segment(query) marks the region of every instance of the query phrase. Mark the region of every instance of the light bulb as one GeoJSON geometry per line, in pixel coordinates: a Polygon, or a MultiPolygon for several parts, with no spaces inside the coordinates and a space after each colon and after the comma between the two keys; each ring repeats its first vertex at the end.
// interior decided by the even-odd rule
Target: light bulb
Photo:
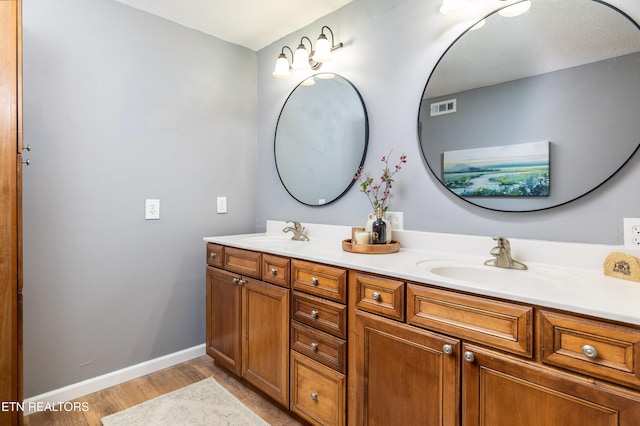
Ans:
{"type": "Polygon", "coordinates": [[[289,77],[290,73],[289,62],[284,53],[281,53],[276,61],[275,68],[272,74],[274,77],[281,78],[285,78],[289,77]]]}
{"type": "Polygon", "coordinates": [[[317,62],[326,62],[332,60],[331,47],[329,41],[323,33],[321,33],[317,40],[314,54],[312,59],[317,62]]]}
{"type": "Polygon", "coordinates": [[[306,70],[310,69],[309,58],[308,53],[304,45],[301,43],[296,50],[294,56],[292,67],[297,70],[306,70]]]}

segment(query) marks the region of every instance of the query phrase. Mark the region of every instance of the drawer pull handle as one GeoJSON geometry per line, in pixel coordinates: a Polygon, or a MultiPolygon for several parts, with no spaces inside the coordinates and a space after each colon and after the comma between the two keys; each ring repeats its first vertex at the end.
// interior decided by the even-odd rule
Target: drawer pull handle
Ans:
{"type": "Polygon", "coordinates": [[[318,343],[314,343],[316,342],[313,343],[312,342],[310,346],[311,348],[315,353],[318,349],[318,343]]]}
{"type": "Polygon", "coordinates": [[[215,252],[211,252],[210,254],[210,258],[212,259],[216,259],[217,255],[215,252]]]}
{"type": "Polygon", "coordinates": [[[275,276],[277,273],[277,269],[275,268],[271,268],[270,270],[270,274],[273,276],[275,276]]]}
{"type": "Polygon", "coordinates": [[[316,277],[312,277],[311,280],[311,284],[316,285],[318,285],[318,279],[316,277]]]}
{"type": "Polygon", "coordinates": [[[447,355],[452,355],[453,353],[453,349],[452,345],[448,344],[445,344],[443,347],[443,353],[447,355]]]}
{"type": "Polygon", "coordinates": [[[317,400],[318,396],[319,395],[315,392],[312,392],[310,395],[310,399],[314,401],[317,400]]]}
{"type": "Polygon", "coordinates": [[[585,345],[582,347],[582,351],[585,356],[590,359],[596,359],[598,356],[598,352],[595,347],[594,347],[590,345],[585,345]]]}
{"type": "Polygon", "coordinates": [[[312,310],[310,314],[313,319],[317,319],[319,314],[320,313],[316,310],[312,310]]]}
{"type": "Polygon", "coordinates": [[[372,295],[372,299],[376,301],[381,301],[381,296],[379,292],[373,292],[372,295]]]}
{"type": "Polygon", "coordinates": [[[475,357],[473,353],[469,351],[467,351],[464,353],[464,357],[465,361],[466,361],[471,363],[475,361],[475,357]]]}

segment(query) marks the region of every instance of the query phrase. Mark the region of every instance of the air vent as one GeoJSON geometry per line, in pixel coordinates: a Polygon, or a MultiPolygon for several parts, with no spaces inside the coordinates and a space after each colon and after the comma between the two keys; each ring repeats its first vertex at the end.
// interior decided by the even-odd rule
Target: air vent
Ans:
{"type": "Polygon", "coordinates": [[[431,104],[430,109],[430,116],[434,116],[453,113],[456,112],[456,105],[457,99],[453,99],[449,100],[443,101],[431,104]]]}

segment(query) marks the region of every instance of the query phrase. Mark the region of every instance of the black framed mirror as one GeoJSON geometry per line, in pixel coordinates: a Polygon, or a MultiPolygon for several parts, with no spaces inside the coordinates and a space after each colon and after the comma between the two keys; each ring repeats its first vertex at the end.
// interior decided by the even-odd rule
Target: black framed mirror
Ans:
{"type": "Polygon", "coordinates": [[[340,198],[354,183],[354,174],[364,161],[368,143],[368,118],[363,100],[355,86],[337,74],[322,73],[310,77],[295,87],[285,102],[277,122],[274,146],[276,168],[282,184],[291,196],[301,203],[311,206],[326,205],[340,198]]]}
{"type": "Polygon", "coordinates": [[[616,7],[599,0],[532,0],[529,11],[517,17],[505,17],[496,12],[486,17],[481,27],[468,29],[443,54],[429,77],[421,100],[418,121],[420,147],[428,166],[444,187],[469,203],[492,210],[516,212],[543,210],[568,203],[594,190],[616,173],[638,149],[640,136],[640,26],[616,7]]]}

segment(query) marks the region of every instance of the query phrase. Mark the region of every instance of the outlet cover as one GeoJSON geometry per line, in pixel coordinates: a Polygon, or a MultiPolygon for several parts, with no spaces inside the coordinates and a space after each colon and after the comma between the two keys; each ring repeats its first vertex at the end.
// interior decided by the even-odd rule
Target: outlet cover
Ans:
{"type": "Polygon", "coordinates": [[[160,219],[160,199],[145,199],[145,220],[156,220],[160,219]]]}
{"type": "Polygon", "coordinates": [[[623,222],[624,238],[624,245],[630,247],[640,248],[640,218],[624,218],[623,222]]]}
{"type": "Polygon", "coordinates": [[[390,224],[392,230],[403,230],[403,212],[392,212],[389,211],[385,212],[385,218],[390,224]]]}

